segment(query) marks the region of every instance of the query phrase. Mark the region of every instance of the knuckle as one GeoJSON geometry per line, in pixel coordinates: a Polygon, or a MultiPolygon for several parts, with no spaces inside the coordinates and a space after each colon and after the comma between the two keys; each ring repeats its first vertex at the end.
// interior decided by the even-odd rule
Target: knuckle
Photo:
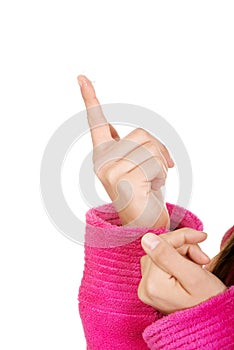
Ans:
{"type": "Polygon", "coordinates": [[[146,262],[146,255],[145,255],[140,258],[140,262],[141,266],[144,266],[146,262]]]}
{"type": "Polygon", "coordinates": [[[146,299],[145,289],[144,289],[142,281],[141,281],[138,287],[137,292],[138,297],[142,302],[147,303],[147,297],[146,299]]]}
{"type": "Polygon", "coordinates": [[[138,127],[136,130],[135,128],[136,132],[145,134],[146,132],[146,130],[141,127],[138,127]]]}
{"type": "Polygon", "coordinates": [[[170,232],[168,232],[160,235],[163,240],[167,242],[165,243],[167,243],[173,246],[174,238],[174,231],[170,232]]]}
{"type": "Polygon", "coordinates": [[[156,158],[155,159],[160,167],[161,168],[165,170],[166,173],[168,170],[167,164],[163,155],[158,144],[155,142],[151,140],[148,140],[148,141],[144,143],[143,147],[152,155],[156,158]]]}
{"type": "Polygon", "coordinates": [[[138,298],[143,302],[147,304],[149,304],[155,297],[156,292],[154,287],[153,283],[148,280],[150,279],[144,280],[142,279],[139,285],[137,290],[138,298]]]}
{"type": "Polygon", "coordinates": [[[159,155],[159,149],[157,145],[151,140],[147,141],[143,146],[144,147],[154,155],[159,155]]]}
{"type": "Polygon", "coordinates": [[[160,142],[161,148],[165,153],[169,153],[167,148],[164,144],[160,142]]]}
{"type": "Polygon", "coordinates": [[[104,172],[104,167],[103,165],[101,166],[96,163],[93,164],[93,169],[95,173],[100,180],[103,180],[104,178],[104,174],[107,172],[104,172]]]}
{"type": "Polygon", "coordinates": [[[156,284],[152,282],[152,279],[147,279],[146,283],[145,292],[147,298],[151,300],[152,299],[156,297],[157,290],[156,285],[156,284]]]}
{"type": "Polygon", "coordinates": [[[117,173],[114,167],[113,166],[106,169],[104,169],[106,170],[102,172],[102,176],[105,181],[110,185],[112,185],[116,183],[117,179],[118,178],[117,173]]]}
{"type": "Polygon", "coordinates": [[[94,171],[97,176],[101,182],[111,185],[115,184],[117,179],[117,173],[114,165],[113,162],[106,162],[102,164],[100,164],[94,163],[93,168],[94,171]]]}
{"type": "Polygon", "coordinates": [[[140,136],[144,138],[149,136],[150,134],[144,129],[140,127],[136,129],[135,128],[135,133],[140,136]]]}

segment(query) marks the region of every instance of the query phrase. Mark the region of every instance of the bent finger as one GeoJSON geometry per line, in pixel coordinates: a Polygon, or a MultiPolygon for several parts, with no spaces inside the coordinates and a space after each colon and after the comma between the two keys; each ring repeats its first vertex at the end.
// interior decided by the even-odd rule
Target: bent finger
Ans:
{"type": "Polygon", "coordinates": [[[202,278],[204,274],[203,269],[198,265],[180,255],[175,248],[164,239],[152,233],[148,233],[143,236],[142,241],[142,246],[145,251],[150,257],[155,264],[160,268],[169,274],[177,279],[183,287],[186,290],[191,294],[199,283],[195,283],[202,278]]]}
{"type": "Polygon", "coordinates": [[[198,244],[186,244],[176,250],[182,255],[189,258],[190,259],[194,262],[200,265],[208,264],[210,262],[210,258],[204,253],[198,244]]]}
{"type": "Polygon", "coordinates": [[[164,239],[169,243],[175,248],[178,248],[186,244],[194,244],[202,242],[207,238],[207,233],[203,232],[204,231],[199,231],[189,228],[183,228],[163,234],[160,236],[164,239]]]}

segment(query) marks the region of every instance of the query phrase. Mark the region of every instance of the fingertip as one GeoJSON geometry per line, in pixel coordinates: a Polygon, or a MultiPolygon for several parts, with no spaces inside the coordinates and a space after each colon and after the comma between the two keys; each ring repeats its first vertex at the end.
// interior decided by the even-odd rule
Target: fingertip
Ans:
{"type": "Polygon", "coordinates": [[[84,75],[78,75],[77,78],[78,84],[79,84],[81,88],[87,86],[89,81],[87,77],[84,75]]]}
{"type": "Polygon", "coordinates": [[[79,75],[77,78],[77,80],[80,86],[82,96],[84,100],[86,107],[87,108],[95,106],[100,104],[96,96],[96,93],[92,83],[85,75],[79,75]]]}
{"type": "Polygon", "coordinates": [[[201,259],[203,264],[209,263],[211,259],[209,257],[201,248],[199,245],[197,251],[200,256],[201,259]]]}
{"type": "Polygon", "coordinates": [[[168,166],[169,168],[173,168],[175,164],[172,158],[169,158],[168,162],[168,166]]]}
{"type": "Polygon", "coordinates": [[[174,162],[172,158],[170,153],[165,145],[160,142],[160,148],[167,162],[168,168],[170,168],[174,167],[174,162]]]}
{"type": "Polygon", "coordinates": [[[143,248],[147,253],[147,251],[151,251],[155,249],[158,245],[160,243],[160,239],[159,238],[156,234],[149,232],[142,237],[141,242],[143,248]]]}
{"type": "Polygon", "coordinates": [[[206,232],[198,230],[195,230],[195,233],[193,229],[192,228],[190,232],[191,238],[194,238],[197,243],[202,242],[204,242],[207,238],[208,236],[206,232]],[[195,235],[193,234],[196,233],[195,235]]]}
{"type": "Polygon", "coordinates": [[[205,266],[209,264],[211,260],[208,256],[204,256],[204,254],[201,258],[200,256],[200,261],[196,262],[200,265],[201,265],[205,266]]]}
{"type": "Polygon", "coordinates": [[[202,231],[201,231],[203,235],[205,241],[207,239],[208,235],[206,232],[202,231]]]}

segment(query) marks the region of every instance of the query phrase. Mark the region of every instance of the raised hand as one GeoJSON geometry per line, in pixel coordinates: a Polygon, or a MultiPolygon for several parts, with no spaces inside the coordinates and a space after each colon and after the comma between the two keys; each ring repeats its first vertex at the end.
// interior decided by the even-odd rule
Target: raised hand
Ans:
{"type": "Polygon", "coordinates": [[[166,147],[149,133],[141,128],[137,128],[121,139],[113,126],[106,120],[92,84],[85,76],[79,75],[78,81],[87,111],[88,121],[90,128],[93,146],[93,158],[94,170],[103,185],[114,205],[119,215],[122,225],[157,227],[169,227],[169,218],[164,201],[161,188],[165,183],[168,168],[175,166],[166,147]]]}
{"type": "Polygon", "coordinates": [[[152,306],[163,313],[168,314],[180,310],[192,307],[212,297],[225,291],[227,287],[214,275],[201,266],[208,264],[210,260],[205,253],[203,253],[197,243],[204,241],[207,237],[206,233],[187,228],[183,228],[175,231],[157,236],[151,233],[144,235],[142,239],[142,246],[147,255],[141,258],[141,264],[142,278],[138,288],[138,296],[143,302],[152,306]]]}

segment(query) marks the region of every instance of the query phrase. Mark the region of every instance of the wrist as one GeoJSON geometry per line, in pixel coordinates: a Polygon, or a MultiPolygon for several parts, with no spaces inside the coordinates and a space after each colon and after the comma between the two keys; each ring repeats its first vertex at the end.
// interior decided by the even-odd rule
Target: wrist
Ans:
{"type": "Polygon", "coordinates": [[[163,227],[164,227],[169,230],[170,228],[170,217],[168,212],[166,208],[164,207],[161,214],[159,218],[152,227],[156,228],[163,227]]]}
{"type": "Polygon", "coordinates": [[[165,206],[161,211],[160,215],[155,219],[154,220],[152,216],[148,217],[146,216],[142,217],[133,217],[135,216],[130,214],[132,214],[130,210],[125,210],[118,212],[119,217],[122,224],[122,226],[138,226],[147,227],[158,228],[165,227],[168,231],[170,227],[170,219],[169,214],[165,206]]]}

